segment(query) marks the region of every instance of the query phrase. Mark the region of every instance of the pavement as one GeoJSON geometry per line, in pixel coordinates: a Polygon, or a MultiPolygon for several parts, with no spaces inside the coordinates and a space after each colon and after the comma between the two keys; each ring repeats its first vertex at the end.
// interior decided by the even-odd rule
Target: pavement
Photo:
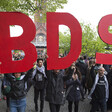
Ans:
{"type": "MultiPolygon", "coordinates": [[[[33,88],[32,86],[27,95],[27,103],[26,112],[35,112],[34,105],[34,100],[33,102],[34,97],[33,99],[34,93],[33,88]]],[[[87,99],[87,97],[84,101],[80,101],[79,104],[79,112],[90,112],[91,105],[90,104],[90,100],[87,99]]],[[[6,112],[6,102],[7,101],[4,100],[0,101],[0,112],[6,112]]],[[[66,102],[62,107],[61,105],[61,109],[60,112],[68,112],[67,100],[66,102]]],[[[47,103],[45,100],[44,111],[42,112],[50,112],[49,107],[48,101],[47,103]]],[[[112,110],[110,111],[107,112],[112,112],[112,110]]]]}

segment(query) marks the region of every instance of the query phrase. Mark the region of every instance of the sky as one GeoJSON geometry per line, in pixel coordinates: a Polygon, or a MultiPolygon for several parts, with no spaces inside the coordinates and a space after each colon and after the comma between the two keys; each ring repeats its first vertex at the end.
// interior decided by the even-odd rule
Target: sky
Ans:
{"type": "MultiPolygon", "coordinates": [[[[112,14],[112,0],[68,0],[68,2],[65,6],[64,4],[64,9],[58,9],[57,12],[67,12],[73,15],[79,22],[90,23],[93,28],[97,31],[97,30],[96,26],[97,27],[100,20],[103,16],[110,14],[112,14]]],[[[18,36],[22,33],[22,29],[21,27],[17,27],[15,28],[11,28],[11,35],[13,36],[17,35],[18,36]],[[14,32],[16,31],[13,31],[18,29],[19,30],[19,34],[18,32],[16,33],[12,33],[14,32]]],[[[63,31],[63,28],[62,29],[63,31]]]]}
{"type": "Polygon", "coordinates": [[[112,0],[68,0],[68,2],[65,6],[64,4],[64,9],[58,9],[57,12],[67,12],[73,15],[79,22],[90,23],[92,27],[96,30],[96,26],[97,27],[100,20],[103,16],[110,14],[112,14],[112,0]]]}

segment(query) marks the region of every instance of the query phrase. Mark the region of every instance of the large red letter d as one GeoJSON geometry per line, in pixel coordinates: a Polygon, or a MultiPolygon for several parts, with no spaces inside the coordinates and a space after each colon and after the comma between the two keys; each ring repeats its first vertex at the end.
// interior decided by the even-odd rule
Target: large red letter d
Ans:
{"type": "Polygon", "coordinates": [[[47,63],[47,68],[48,70],[53,69],[63,69],[68,67],[74,62],[72,61],[76,61],[79,56],[79,55],[81,51],[81,47],[82,31],[79,23],[76,19],[76,18],[71,15],[67,13],[60,13],[48,12],[47,15],[47,52],[48,56],[47,63]],[[58,33],[59,33],[58,29],[59,25],[62,25],[63,24],[69,27],[70,28],[71,36],[71,46],[69,54],[66,57],[62,58],[58,58],[59,54],[59,37],[58,33]]]}

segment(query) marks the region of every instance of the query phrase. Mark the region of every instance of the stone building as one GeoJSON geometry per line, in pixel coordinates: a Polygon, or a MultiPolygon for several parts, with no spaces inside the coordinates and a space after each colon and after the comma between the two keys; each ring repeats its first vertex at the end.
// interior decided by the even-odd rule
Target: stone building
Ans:
{"type": "Polygon", "coordinates": [[[41,7],[41,3],[36,3],[38,8],[39,6],[40,8],[40,10],[36,11],[35,15],[34,16],[34,21],[36,28],[36,34],[35,38],[32,42],[36,47],[37,52],[38,56],[39,57],[43,57],[43,56],[46,52],[46,24],[45,17],[44,17],[46,12],[45,11],[45,6],[43,7],[41,7]]]}

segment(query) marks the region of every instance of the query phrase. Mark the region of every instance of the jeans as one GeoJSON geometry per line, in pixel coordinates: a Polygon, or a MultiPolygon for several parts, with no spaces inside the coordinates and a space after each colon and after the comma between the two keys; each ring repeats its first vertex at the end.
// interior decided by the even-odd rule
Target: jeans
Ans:
{"type": "Polygon", "coordinates": [[[49,102],[50,112],[59,112],[60,110],[60,104],[56,104],[50,103],[49,102]]]}
{"type": "Polygon", "coordinates": [[[96,111],[98,108],[99,106],[101,110],[101,112],[107,112],[107,108],[106,99],[102,99],[104,100],[94,100],[92,104],[92,107],[90,112],[96,112],[96,111]]]}
{"type": "Polygon", "coordinates": [[[10,99],[10,112],[25,112],[26,106],[26,98],[22,98],[24,99],[14,100],[16,99],[10,99]]]}

